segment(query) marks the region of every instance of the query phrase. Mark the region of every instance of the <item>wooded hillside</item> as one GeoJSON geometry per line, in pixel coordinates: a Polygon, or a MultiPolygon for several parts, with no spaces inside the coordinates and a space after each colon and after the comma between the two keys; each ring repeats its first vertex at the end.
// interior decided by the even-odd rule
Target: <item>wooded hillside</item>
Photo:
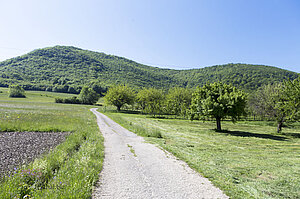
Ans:
{"type": "Polygon", "coordinates": [[[92,51],[84,50],[75,47],[65,46],[56,46],[35,50],[25,55],[0,62],[0,86],[7,87],[12,84],[19,84],[28,90],[43,90],[59,92],[63,92],[78,93],[83,85],[97,85],[99,90],[105,91],[107,86],[114,84],[127,84],[136,88],[147,87],[164,88],[168,88],[176,86],[185,87],[203,86],[207,81],[211,82],[220,81],[227,83],[231,83],[240,88],[247,90],[254,90],[265,84],[279,82],[287,78],[294,79],[298,77],[298,73],[293,72],[269,66],[244,64],[230,64],[187,70],[183,70],[165,69],[143,65],[125,58],[92,51]]]}

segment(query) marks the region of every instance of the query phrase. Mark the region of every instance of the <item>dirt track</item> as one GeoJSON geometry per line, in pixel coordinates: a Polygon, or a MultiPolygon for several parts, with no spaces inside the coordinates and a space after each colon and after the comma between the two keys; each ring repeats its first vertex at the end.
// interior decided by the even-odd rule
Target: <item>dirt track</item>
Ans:
{"type": "Polygon", "coordinates": [[[209,180],[203,177],[188,167],[186,163],[178,160],[172,155],[158,148],[151,144],[144,142],[144,139],[125,129],[104,115],[96,111],[96,109],[90,109],[97,117],[99,127],[105,139],[105,157],[103,169],[100,175],[100,180],[93,194],[93,198],[141,198],[146,199],[151,198],[173,198],[184,199],[189,198],[193,199],[200,198],[228,198],[222,191],[212,185],[209,180]]]}

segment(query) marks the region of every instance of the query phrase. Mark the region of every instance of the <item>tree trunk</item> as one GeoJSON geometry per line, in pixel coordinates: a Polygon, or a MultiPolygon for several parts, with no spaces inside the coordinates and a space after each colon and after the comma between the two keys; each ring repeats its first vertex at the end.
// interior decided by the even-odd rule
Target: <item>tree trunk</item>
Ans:
{"type": "Polygon", "coordinates": [[[278,123],[277,129],[277,133],[281,133],[282,128],[283,124],[283,120],[280,120],[278,123]]]}
{"type": "Polygon", "coordinates": [[[217,128],[218,131],[221,131],[221,118],[216,118],[217,128]]]}
{"type": "Polygon", "coordinates": [[[117,111],[120,112],[121,106],[117,106],[117,111]]]}

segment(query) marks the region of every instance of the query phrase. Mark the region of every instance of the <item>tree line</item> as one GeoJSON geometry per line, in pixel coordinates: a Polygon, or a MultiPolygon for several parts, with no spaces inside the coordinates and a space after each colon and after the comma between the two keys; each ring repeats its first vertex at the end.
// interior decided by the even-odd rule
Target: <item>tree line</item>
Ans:
{"type": "MultiPolygon", "coordinates": [[[[280,133],[285,122],[292,121],[298,121],[300,117],[300,76],[296,79],[292,80],[287,80],[282,83],[264,85],[254,92],[248,94],[232,85],[221,82],[207,83],[201,87],[191,88],[174,87],[167,90],[167,91],[155,88],[144,88],[137,91],[133,88],[126,85],[116,85],[109,88],[104,97],[105,103],[116,107],[119,112],[123,107],[137,110],[144,114],[149,114],[153,116],[162,115],[172,115],[179,116],[193,120],[203,120],[214,119],[216,122],[217,130],[221,130],[221,121],[225,119],[230,119],[234,122],[244,116],[251,115],[254,117],[259,117],[266,120],[273,120],[277,122],[277,132],[280,133]]],[[[84,86],[81,91],[78,97],[64,98],[56,98],[55,103],[87,104],[95,104],[103,93],[97,86],[84,86]]],[[[10,85],[9,97],[26,97],[24,89],[18,85],[10,85]]]]}
{"type": "Polygon", "coordinates": [[[264,85],[256,91],[248,94],[232,85],[221,82],[207,83],[201,87],[193,88],[194,89],[178,87],[170,88],[167,92],[161,89],[151,88],[144,88],[138,91],[126,85],[116,85],[109,88],[104,98],[106,104],[115,106],[119,112],[123,108],[128,108],[139,111],[144,114],[149,114],[153,116],[162,115],[173,115],[180,116],[194,120],[201,120],[214,119],[216,122],[217,130],[221,130],[221,121],[225,119],[230,119],[234,122],[244,116],[250,115],[260,117],[261,119],[276,120],[278,125],[277,131],[281,132],[284,122],[291,121],[297,121],[300,117],[300,78],[293,80],[287,80],[282,83],[264,85]]]}

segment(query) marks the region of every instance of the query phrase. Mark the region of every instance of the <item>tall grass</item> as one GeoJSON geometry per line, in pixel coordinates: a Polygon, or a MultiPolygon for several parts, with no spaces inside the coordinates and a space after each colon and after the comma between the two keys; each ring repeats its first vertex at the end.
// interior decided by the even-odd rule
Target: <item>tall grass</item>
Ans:
{"type": "Polygon", "coordinates": [[[113,114],[113,112],[105,112],[106,115],[110,116],[114,115],[113,116],[114,121],[118,123],[124,127],[125,128],[135,133],[140,136],[145,137],[162,138],[163,138],[163,136],[161,132],[158,128],[153,127],[149,127],[147,128],[137,123],[130,122],[122,117],[118,115],[113,114]]]}

